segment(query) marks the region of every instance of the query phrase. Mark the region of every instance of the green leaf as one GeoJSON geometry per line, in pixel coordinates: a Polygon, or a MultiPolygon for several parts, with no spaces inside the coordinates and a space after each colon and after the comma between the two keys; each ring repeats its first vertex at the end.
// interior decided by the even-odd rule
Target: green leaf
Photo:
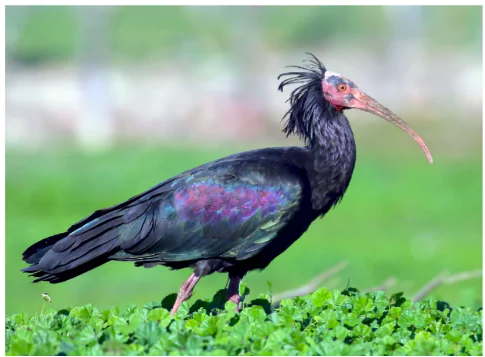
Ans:
{"type": "Polygon", "coordinates": [[[199,327],[199,334],[202,336],[209,336],[213,335],[217,332],[218,328],[217,322],[217,318],[216,316],[212,316],[202,321],[199,327]]]}
{"type": "Polygon", "coordinates": [[[394,323],[387,323],[382,325],[375,331],[375,335],[378,337],[382,337],[389,336],[393,333],[395,325],[394,323]]]}
{"type": "Polygon", "coordinates": [[[358,337],[365,337],[370,335],[371,333],[371,329],[369,326],[362,324],[355,326],[355,328],[353,330],[354,335],[358,337]]]}
{"type": "Polygon", "coordinates": [[[34,346],[32,343],[26,341],[15,337],[11,339],[9,348],[7,350],[9,355],[17,355],[24,356],[31,355],[31,352],[34,346]]]}
{"type": "Polygon", "coordinates": [[[358,314],[362,314],[368,312],[373,311],[375,307],[372,300],[366,296],[361,296],[357,298],[357,299],[354,303],[354,313],[358,314]]]}
{"type": "Polygon", "coordinates": [[[401,308],[397,307],[394,307],[390,309],[387,316],[390,318],[394,319],[398,319],[402,312],[401,308]]]}
{"type": "Polygon", "coordinates": [[[264,310],[261,306],[252,306],[248,308],[247,309],[247,313],[250,318],[250,322],[253,323],[259,323],[265,321],[266,317],[266,314],[264,310]]]}
{"type": "Polygon", "coordinates": [[[139,340],[139,343],[143,345],[152,345],[157,341],[161,334],[158,324],[152,321],[150,321],[145,324],[140,325],[139,329],[137,331],[137,340],[139,340]]]}
{"type": "Polygon", "coordinates": [[[170,323],[172,319],[169,312],[165,309],[161,308],[157,308],[149,311],[147,316],[147,320],[150,321],[156,322],[162,327],[167,327],[170,323]]]}
{"type": "Polygon", "coordinates": [[[234,312],[237,306],[237,304],[231,301],[227,301],[224,306],[224,310],[228,312],[234,312]]]}
{"type": "Polygon", "coordinates": [[[475,332],[476,331],[482,330],[481,317],[471,311],[470,309],[460,307],[453,310],[450,315],[450,321],[453,327],[457,329],[468,330],[475,332]]]}
{"type": "Polygon", "coordinates": [[[241,296],[242,300],[249,295],[250,291],[246,284],[242,283],[241,283],[239,287],[239,292],[241,296]]]}
{"type": "Polygon", "coordinates": [[[341,341],[345,341],[344,340],[350,333],[350,331],[344,327],[339,325],[340,326],[336,326],[334,332],[336,338],[341,341]]]}
{"type": "Polygon", "coordinates": [[[88,325],[83,328],[79,334],[76,339],[79,344],[87,346],[94,346],[97,342],[97,336],[95,331],[93,327],[88,325]]]}
{"type": "Polygon", "coordinates": [[[311,300],[316,307],[322,307],[327,301],[331,299],[332,295],[328,290],[324,288],[320,288],[311,295],[311,300]]]}

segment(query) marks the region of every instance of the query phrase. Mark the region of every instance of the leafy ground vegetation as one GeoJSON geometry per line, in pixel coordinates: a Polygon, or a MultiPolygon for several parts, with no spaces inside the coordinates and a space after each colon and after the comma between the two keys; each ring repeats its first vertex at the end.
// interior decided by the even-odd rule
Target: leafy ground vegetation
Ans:
{"type": "MultiPolygon", "coordinates": [[[[224,303],[225,291],[221,290],[212,298],[196,301],[191,304],[185,302],[173,318],[169,315],[169,309],[175,298],[174,294],[169,295],[161,303],[152,303],[141,307],[134,305],[123,311],[116,307],[102,310],[90,305],[46,312],[28,317],[24,312],[6,317],[6,354],[11,355],[254,355],[482,355],[482,311],[459,307],[453,308],[432,298],[414,304],[400,293],[388,296],[383,292],[361,293],[351,287],[341,292],[322,288],[309,295],[284,300],[276,307],[271,305],[272,294],[265,294],[250,302],[244,301],[244,308],[241,313],[234,313],[234,303],[224,303]]],[[[250,290],[242,286],[243,294],[246,298],[250,290]]]]}

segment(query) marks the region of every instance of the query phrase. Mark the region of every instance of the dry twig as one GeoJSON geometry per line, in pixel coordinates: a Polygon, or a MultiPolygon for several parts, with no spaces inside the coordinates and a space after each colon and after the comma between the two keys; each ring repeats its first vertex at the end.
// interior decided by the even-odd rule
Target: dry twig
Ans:
{"type": "Polygon", "coordinates": [[[337,264],[329,269],[321,273],[310,281],[310,282],[296,289],[290,290],[274,295],[273,298],[274,304],[278,304],[281,300],[298,296],[306,295],[316,290],[321,283],[329,278],[333,276],[342,270],[348,265],[348,261],[342,261],[337,264]]]}
{"type": "Polygon", "coordinates": [[[475,271],[464,272],[458,273],[450,276],[447,271],[445,271],[439,274],[421,288],[415,295],[412,302],[417,302],[421,300],[426,296],[433,290],[439,286],[443,284],[451,284],[455,283],[459,281],[467,280],[480,277],[482,276],[482,270],[473,270],[475,271]]]}
{"type": "MultiPolygon", "coordinates": [[[[347,261],[342,261],[318,275],[306,284],[295,289],[276,294],[273,297],[274,304],[278,304],[281,300],[309,294],[316,290],[321,283],[335,275],[349,265],[347,261]]],[[[444,271],[433,278],[418,291],[413,298],[413,302],[418,302],[439,286],[445,284],[452,284],[461,281],[482,277],[482,270],[472,270],[474,271],[463,272],[452,275],[449,275],[448,271],[444,271]]],[[[386,291],[398,281],[395,277],[391,276],[379,285],[373,288],[364,290],[365,291],[386,291]]]]}
{"type": "Polygon", "coordinates": [[[397,282],[397,279],[395,277],[391,276],[379,285],[373,288],[369,289],[365,289],[364,292],[377,291],[386,291],[397,282]]]}

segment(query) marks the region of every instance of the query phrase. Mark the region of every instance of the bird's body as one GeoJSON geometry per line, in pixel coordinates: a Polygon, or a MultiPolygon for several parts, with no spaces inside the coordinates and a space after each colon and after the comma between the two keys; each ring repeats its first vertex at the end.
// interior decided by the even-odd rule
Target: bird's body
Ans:
{"type": "MultiPolygon", "coordinates": [[[[317,180],[310,181],[309,177],[317,177],[318,167],[314,167],[315,160],[313,151],[306,148],[294,147],[281,147],[249,151],[229,156],[200,166],[167,180],[119,205],[98,211],[74,225],[64,233],[41,241],[27,250],[24,255],[42,255],[44,269],[37,275],[38,279],[55,283],[67,280],[90,268],[94,257],[98,255],[105,260],[134,261],[136,265],[149,267],[161,264],[177,269],[193,266],[200,275],[206,275],[216,271],[245,271],[264,268],[295,241],[308,227],[314,219],[323,214],[340,199],[350,179],[351,171],[333,174],[348,176],[347,182],[336,179],[324,186],[329,189],[319,190],[322,181],[317,180]],[[45,246],[50,248],[46,253],[38,249],[45,246]]],[[[321,180],[329,175],[326,170],[321,180]]]]}
{"type": "Polygon", "coordinates": [[[216,272],[228,272],[230,279],[228,298],[239,302],[237,289],[240,281],[247,272],[256,269],[263,269],[302,235],[316,218],[323,215],[341,200],[349,184],[355,164],[356,152],[353,136],[349,123],[339,106],[325,100],[321,85],[326,69],[315,59],[316,69],[304,68],[306,72],[288,73],[295,76],[282,82],[280,89],[287,84],[299,81],[306,83],[292,93],[285,133],[299,135],[305,139],[307,146],[271,148],[249,151],[229,156],[189,170],[165,181],[121,204],[95,212],[63,233],[42,240],[28,248],[23,255],[25,262],[32,264],[22,271],[31,273],[39,281],[60,282],[70,279],[111,260],[132,261],[138,266],[152,267],[160,264],[176,269],[190,267],[195,270],[182,287],[173,311],[191,295],[193,287],[201,277],[216,272]]]}

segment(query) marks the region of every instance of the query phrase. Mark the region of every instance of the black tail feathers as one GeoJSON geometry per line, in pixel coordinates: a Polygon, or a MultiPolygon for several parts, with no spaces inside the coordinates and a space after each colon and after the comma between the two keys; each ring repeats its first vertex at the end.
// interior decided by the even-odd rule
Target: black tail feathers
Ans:
{"type": "MultiPolygon", "coordinates": [[[[63,238],[67,236],[67,233],[62,233],[44,239],[34,244],[28,248],[23,252],[22,259],[26,262],[30,264],[38,264],[40,260],[53,245],[57,242],[63,238]]],[[[27,272],[30,267],[22,269],[22,271],[27,272]]]]}
{"type": "Polygon", "coordinates": [[[53,283],[58,283],[68,280],[108,262],[110,256],[120,250],[119,243],[119,229],[122,224],[122,218],[119,212],[111,212],[100,217],[93,217],[73,226],[66,232],[46,238],[30,246],[23,254],[23,260],[31,265],[21,270],[36,278],[33,282],[46,281],[53,283]]]}

